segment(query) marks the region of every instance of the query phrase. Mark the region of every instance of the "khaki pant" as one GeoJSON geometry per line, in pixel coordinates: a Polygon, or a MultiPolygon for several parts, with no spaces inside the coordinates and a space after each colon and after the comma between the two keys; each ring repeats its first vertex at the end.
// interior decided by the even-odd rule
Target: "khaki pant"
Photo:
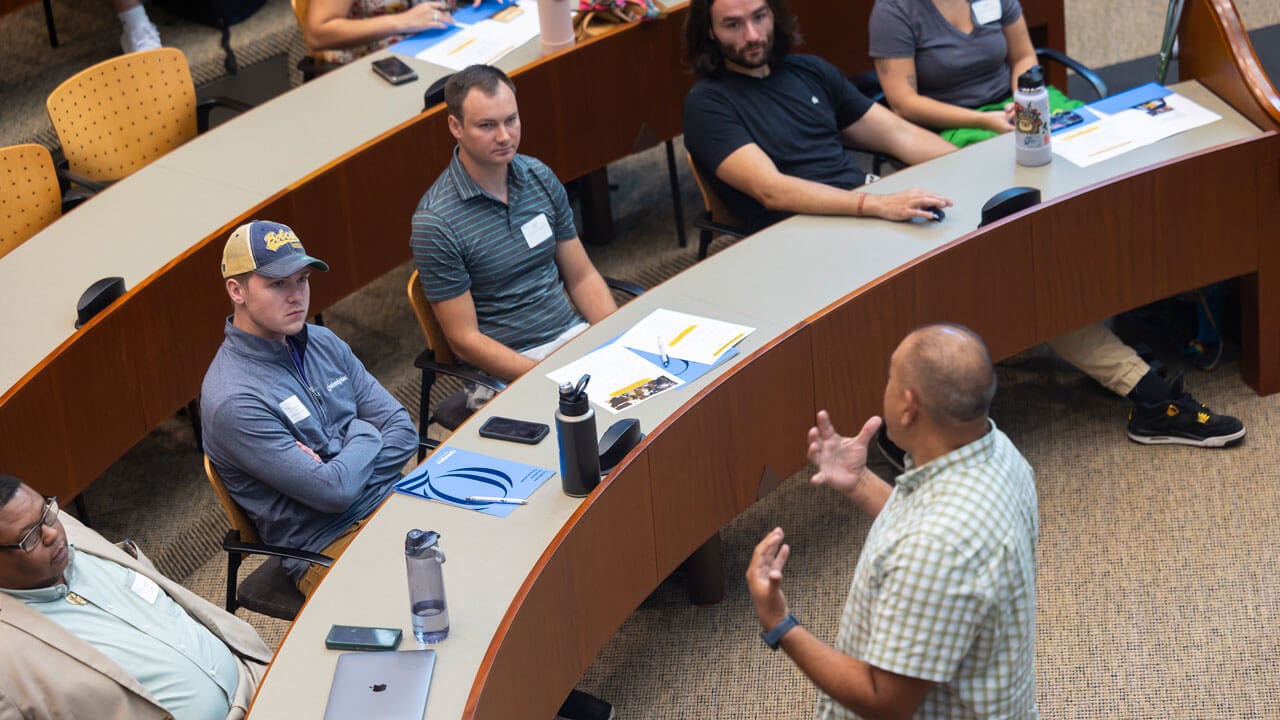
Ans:
{"type": "Polygon", "coordinates": [[[1128,395],[1150,368],[1133,349],[1122,341],[1102,321],[1059,336],[1047,343],[1063,359],[1112,391],[1122,396],[1128,395]]]}
{"type": "MultiPolygon", "coordinates": [[[[367,518],[354,523],[343,531],[340,535],[319,552],[332,558],[336,561],[342,554],[355,537],[359,529],[367,522],[367,518]]],[[[303,595],[309,598],[324,577],[328,573],[328,568],[311,563],[301,578],[297,581],[296,586],[303,595]]]]}

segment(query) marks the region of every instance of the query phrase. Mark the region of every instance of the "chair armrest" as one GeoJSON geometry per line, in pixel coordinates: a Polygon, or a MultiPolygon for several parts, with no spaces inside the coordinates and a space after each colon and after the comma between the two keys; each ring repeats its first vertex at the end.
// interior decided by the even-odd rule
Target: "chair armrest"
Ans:
{"type": "Polygon", "coordinates": [[[416,368],[445,374],[483,386],[497,392],[505,390],[506,384],[500,380],[479,371],[457,365],[449,365],[435,362],[432,351],[428,349],[419,354],[414,363],[416,368]]]}
{"type": "Polygon", "coordinates": [[[741,238],[746,236],[745,231],[737,227],[716,222],[711,219],[711,212],[705,211],[694,219],[693,223],[695,227],[717,233],[729,235],[736,238],[741,238]]]}
{"type": "Polygon", "coordinates": [[[645,289],[636,284],[626,281],[605,276],[604,279],[609,288],[634,296],[638,296],[644,293],[645,289]]]}
{"type": "Polygon", "coordinates": [[[209,118],[212,111],[215,107],[222,107],[233,111],[238,114],[251,109],[252,105],[233,98],[222,96],[218,96],[197,102],[197,122],[198,132],[205,132],[209,126],[209,118]]]}
{"type": "Polygon", "coordinates": [[[239,540],[239,531],[232,529],[225,536],[222,545],[223,549],[228,552],[263,555],[291,559],[296,559],[327,568],[332,565],[333,559],[325,555],[308,551],[258,543],[247,543],[239,540]]]}
{"type": "Polygon", "coordinates": [[[1046,60],[1052,60],[1070,69],[1082,77],[1094,90],[1101,99],[1108,96],[1108,90],[1104,81],[1095,71],[1076,60],[1059,51],[1052,48],[1036,48],[1037,59],[1042,62],[1046,60]]]}
{"type": "Polygon", "coordinates": [[[65,195],[73,184],[81,187],[91,195],[105,190],[110,183],[106,182],[91,180],[70,170],[66,165],[66,161],[64,159],[61,164],[55,168],[56,172],[65,195]]]}

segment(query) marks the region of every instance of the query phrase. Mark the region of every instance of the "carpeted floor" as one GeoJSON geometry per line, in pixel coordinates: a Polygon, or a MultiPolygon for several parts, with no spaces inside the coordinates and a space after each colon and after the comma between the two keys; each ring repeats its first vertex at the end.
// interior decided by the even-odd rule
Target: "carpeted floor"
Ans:
{"type": "MultiPolygon", "coordinates": [[[[994,416],[1037,468],[1041,523],[1037,668],[1043,717],[1094,718],[1275,718],[1280,685],[1275,679],[1280,585],[1272,560],[1280,535],[1280,492],[1277,488],[1280,400],[1256,397],[1239,379],[1234,353],[1213,374],[1187,372],[1198,399],[1243,418],[1251,430],[1243,447],[1223,451],[1138,447],[1123,436],[1126,405],[1038,347],[1002,363],[994,416]]],[[[581,686],[615,702],[620,718],[803,718],[812,712],[814,691],[783,655],[763,650],[740,577],[755,541],[776,524],[784,527],[794,548],[785,583],[798,616],[821,637],[831,639],[868,523],[836,496],[807,486],[803,472],[724,528],[729,598],[711,609],[688,606],[679,583],[667,582],[638,608],[584,676],[581,686]]],[[[85,493],[96,527],[113,540],[132,536],[169,573],[218,603],[226,566],[217,545],[226,525],[204,478],[189,427],[180,416],[151,433],[85,493]]],[[[693,250],[675,248],[662,156],[654,150],[612,166],[618,241],[588,250],[604,272],[651,286],[693,262],[693,250]]],[[[418,373],[411,364],[422,343],[404,294],[407,264],[325,312],[326,320],[406,406],[416,411],[418,373]]],[[[1068,0],[1069,46],[1089,62],[1129,60],[1156,51],[1164,3],[1107,3],[1102,0],[1068,0]]],[[[95,41],[104,57],[113,53],[119,33],[102,0],[66,0],[56,4],[64,44],[95,41]],[[78,32],[64,14],[73,8],[97,19],[78,32]]],[[[269,0],[272,30],[236,25],[233,40],[284,51],[295,38],[271,45],[271,33],[296,34],[285,0],[269,0]]],[[[213,34],[205,58],[191,63],[217,75],[222,59],[213,30],[184,25],[156,11],[166,42],[213,34]]],[[[1280,4],[1255,0],[1239,3],[1249,27],[1280,21],[1280,4]]],[[[13,85],[0,84],[0,132],[10,132],[19,113],[13,85]]],[[[278,642],[286,625],[245,613],[271,645],[278,642]]],[[[18,13],[0,20],[0,43],[7,41],[18,13]]],[[[25,42],[45,42],[38,14],[25,42]]],[[[39,74],[57,75],[38,59],[21,60],[39,74]]],[[[686,175],[685,202],[691,208],[700,203],[686,175]]],[[[836,418],[840,427],[851,430],[862,418],[836,418]]],[[[781,428],[800,443],[806,428],[781,428]]],[[[1166,357],[1174,357],[1158,339],[1147,338],[1166,357]]]]}

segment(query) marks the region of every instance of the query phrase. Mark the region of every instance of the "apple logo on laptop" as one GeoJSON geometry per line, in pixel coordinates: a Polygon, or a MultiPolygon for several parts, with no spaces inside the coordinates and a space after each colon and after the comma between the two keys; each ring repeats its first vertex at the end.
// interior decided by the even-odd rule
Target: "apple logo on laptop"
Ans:
{"type": "Polygon", "coordinates": [[[371,686],[371,690],[376,693],[384,692],[387,688],[387,685],[384,683],[378,683],[371,686]]]}

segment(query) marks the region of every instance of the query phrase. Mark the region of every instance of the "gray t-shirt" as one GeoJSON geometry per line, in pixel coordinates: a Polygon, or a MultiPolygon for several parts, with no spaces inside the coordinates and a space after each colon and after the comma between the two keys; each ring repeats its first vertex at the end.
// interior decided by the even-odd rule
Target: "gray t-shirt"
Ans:
{"type": "Polygon", "coordinates": [[[974,108],[1008,98],[1011,94],[1011,71],[1003,28],[1019,19],[1023,13],[1017,0],[998,0],[1002,12],[998,19],[981,25],[975,20],[973,33],[966,35],[944,18],[931,0],[876,0],[869,22],[869,53],[874,58],[895,58],[914,57],[918,90],[921,95],[940,101],[968,108],[974,108]]]}

